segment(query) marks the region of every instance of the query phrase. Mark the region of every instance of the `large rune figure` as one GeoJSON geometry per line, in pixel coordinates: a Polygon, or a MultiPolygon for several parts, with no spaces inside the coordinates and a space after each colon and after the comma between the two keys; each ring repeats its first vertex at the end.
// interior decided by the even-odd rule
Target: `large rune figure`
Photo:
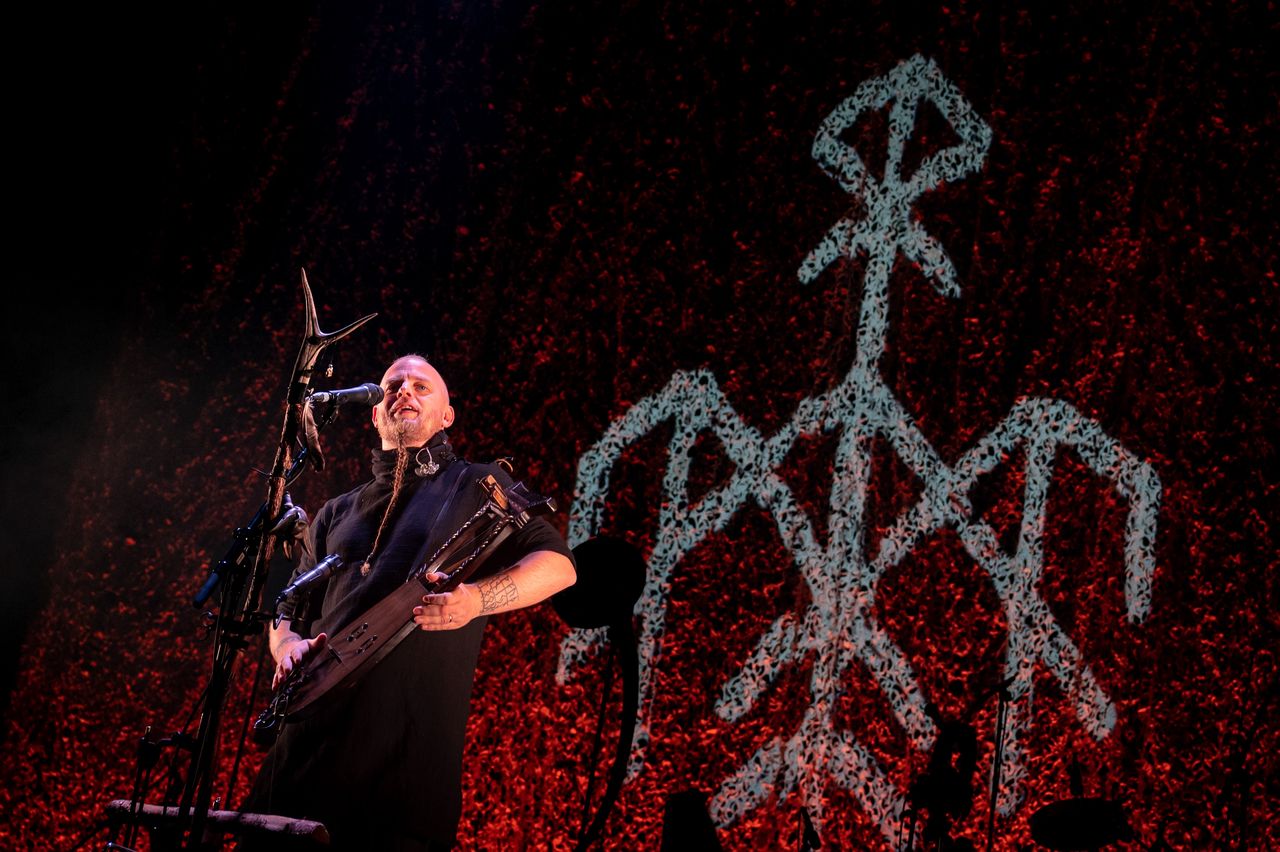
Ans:
{"type": "MultiPolygon", "coordinates": [[[[324,704],[302,721],[287,725],[267,758],[244,810],[317,819],[328,825],[336,849],[437,850],[452,847],[460,814],[463,743],[475,668],[487,615],[534,605],[575,581],[575,570],[563,538],[544,520],[537,518],[505,541],[471,581],[447,593],[425,595],[411,613],[418,629],[365,676],[354,691],[324,704]]],[[[381,379],[385,397],[371,415],[382,446],[372,454],[372,480],[326,503],[308,528],[309,546],[294,576],[329,554],[338,553],[347,567],[299,602],[269,634],[277,684],[296,666],[322,650],[329,636],[400,586],[487,498],[478,482],[490,474],[507,487],[512,479],[498,465],[470,463],[455,456],[445,431],[456,418],[443,377],[422,357],[411,355],[397,359],[381,379]]],[[[256,839],[240,848],[282,848],[256,839]]]]}

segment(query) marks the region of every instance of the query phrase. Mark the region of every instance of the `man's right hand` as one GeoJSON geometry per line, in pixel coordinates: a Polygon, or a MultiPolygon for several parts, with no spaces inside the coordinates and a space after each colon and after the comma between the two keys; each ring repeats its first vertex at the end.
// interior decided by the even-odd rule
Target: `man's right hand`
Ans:
{"type": "Polygon", "coordinates": [[[327,634],[321,633],[311,640],[298,637],[284,645],[278,658],[271,687],[274,692],[286,679],[295,667],[303,663],[327,645],[327,634]]]}

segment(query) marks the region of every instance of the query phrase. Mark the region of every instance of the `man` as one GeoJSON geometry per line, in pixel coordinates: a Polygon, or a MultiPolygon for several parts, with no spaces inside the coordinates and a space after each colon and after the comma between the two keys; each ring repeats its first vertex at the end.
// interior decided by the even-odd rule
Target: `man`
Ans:
{"type": "MultiPolygon", "coordinates": [[[[461,760],[474,671],[486,616],[535,604],[575,582],[574,566],[562,538],[545,520],[537,519],[509,538],[483,566],[479,578],[443,594],[424,595],[411,614],[419,628],[360,681],[353,694],[325,704],[304,721],[288,724],[266,761],[244,809],[318,819],[329,827],[336,847],[354,849],[448,849],[452,844],[461,810],[461,760]]],[[[373,480],[325,504],[308,530],[311,546],[297,572],[308,570],[318,558],[338,552],[346,568],[296,607],[270,633],[270,649],[276,661],[275,685],[324,646],[329,636],[400,586],[487,498],[477,482],[490,474],[507,486],[511,479],[496,465],[471,464],[454,456],[445,431],[456,418],[443,377],[422,357],[411,355],[396,359],[381,380],[385,398],[371,413],[383,450],[373,452],[373,480]]]]}

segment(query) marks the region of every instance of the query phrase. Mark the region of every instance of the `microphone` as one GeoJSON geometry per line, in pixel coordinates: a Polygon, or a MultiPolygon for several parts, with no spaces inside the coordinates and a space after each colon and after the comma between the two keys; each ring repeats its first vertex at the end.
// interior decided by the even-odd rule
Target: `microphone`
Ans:
{"type": "Polygon", "coordinates": [[[349,404],[372,406],[379,404],[384,399],[384,392],[379,385],[372,383],[365,383],[357,387],[326,391],[317,391],[310,394],[308,400],[312,405],[331,404],[339,406],[349,404]]]}
{"type": "Polygon", "coordinates": [[[297,578],[283,589],[276,599],[276,608],[288,598],[328,577],[345,566],[338,554],[329,554],[314,567],[297,578]]]}

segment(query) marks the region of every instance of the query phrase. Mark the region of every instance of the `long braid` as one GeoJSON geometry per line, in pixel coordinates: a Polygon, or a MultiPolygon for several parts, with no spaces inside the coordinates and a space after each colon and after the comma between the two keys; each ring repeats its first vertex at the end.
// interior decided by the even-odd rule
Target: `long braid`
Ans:
{"type": "Polygon", "coordinates": [[[402,440],[398,442],[396,460],[393,472],[392,492],[376,533],[372,548],[369,554],[363,562],[360,569],[362,576],[367,576],[371,570],[371,561],[377,551],[381,536],[385,529],[402,487],[408,460],[408,452],[402,440]]]}

